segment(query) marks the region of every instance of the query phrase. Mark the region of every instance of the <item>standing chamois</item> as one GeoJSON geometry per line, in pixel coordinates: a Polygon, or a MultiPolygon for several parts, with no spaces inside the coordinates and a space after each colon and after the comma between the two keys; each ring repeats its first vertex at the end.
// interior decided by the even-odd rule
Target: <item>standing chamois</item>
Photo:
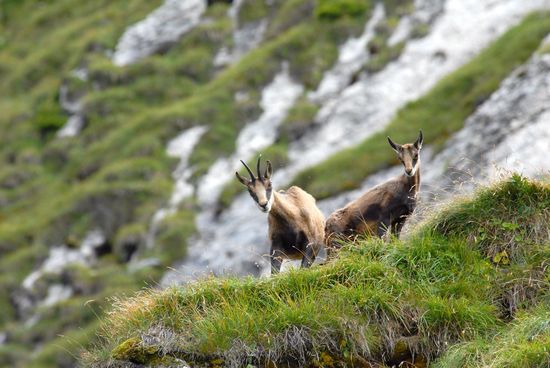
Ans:
{"type": "Polygon", "coordinates": [[[260,171],[260,158],[258,158],[257,167],[257,178],[244,161],[240,160],[250,175],[250,179],[246,179],[236,172],[236,177],[247,189],[261,211],[268,214],[269,238],[271,243],[270,256],[272,273],[279,273],[283,259],[302,259],[301,267],[310,267],[317,255],[324,242],[324,216],[317,207],[315,199],[309,194],[300,188],[295,186],[290,187],[287,191],[273,192],[271,179],[272,173],[272,164],[267,160],[267,166],[263,176],[260,171]]]}
{"type": "Polygon", "coordinates": [[[343,208],[337,210],[330,215],[326,222],[325,233],[325,243],[329,252],[339,247],[338,238],[351,236],[355,234],[369,234],[381,237],[389,230],[398,237],[407,218],[415,210],[420,183],[420,160],[419,155],[424,139],[421,130],[417,139],[414,143],[401,145],[394,143],[388,136],[388,142],[398,156],[405,169],[405,173],[374,187],[355,200],[349,203],[343,208]]]}

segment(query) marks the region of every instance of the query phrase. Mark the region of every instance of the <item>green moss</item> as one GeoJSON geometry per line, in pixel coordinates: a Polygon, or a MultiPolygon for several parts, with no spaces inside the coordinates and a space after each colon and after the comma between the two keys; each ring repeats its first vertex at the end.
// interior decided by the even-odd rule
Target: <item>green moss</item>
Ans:
{"type": "Polygon", "coordinates": [[[288,0],[283,2],[271,21],[269,22],[266,34],[266,38],[270,39],[295,26],[302,22],[310,20],[312,17],[316,2],[315,0],[288,0]]]}
{"type": "Polygon", "coordinates": [[[378,52],[370,57],[364,67],[365,70],[370,73],[375,73],[382,70],[388,63],[392,61],[397,59],[400,55],[406,43],[402,42],[389,47],[384,47],[378,52]]]}
{"type": "Polygon", "coordinates": [[[316,18],[327,20],[334,20],[343,17],[359,17],[364,15],[369,10],[371,6],[370,2],[358,0],[319,0],[315,12],[316,18]]]}
{"type": "Polygon", "coordinates": [[[36,127],[40,133],[44,135],[50,133],[54,132],[61,128],[65,124],[67,117],[63,113],[61,109],[57,103],[53,102],[47,102],[49,103],[42,104],[37,110],[34,117],[34,122],[36,127]]]}
{"type": "Polygon", "coordinates": [[[258,21],[267,17],[269,9],[269,5],[265,2],[259,2],[252,0],[243,0],[238,16],[239,23],[243,24],[244,23],[258,21]]]}
{"type": "Polygon", "coordinates": [[[385,138],[389,135],[397,142],[411,142],[421,128],[424,133],[424,142],[439,149],[450,135],[461,128],[465,120],[481,102],[488,98],[497,88],[501,80],[515,68],[523,63],[531,56],[550,29],[550,22],[547,13],[536,13],[527,17],[518,25],[507,32],[467,64],[442,79],[425,96],[408,104],[398,112],[396,116],[384,130],[371,136],[357,146],[342,151],[318,165],[299,174],[295,180],[296,184],[302,187],[317,198],[324,198],[336,193],[357,188],[368,175],[396,163],[395,155],[388,145],[385,138]]]}

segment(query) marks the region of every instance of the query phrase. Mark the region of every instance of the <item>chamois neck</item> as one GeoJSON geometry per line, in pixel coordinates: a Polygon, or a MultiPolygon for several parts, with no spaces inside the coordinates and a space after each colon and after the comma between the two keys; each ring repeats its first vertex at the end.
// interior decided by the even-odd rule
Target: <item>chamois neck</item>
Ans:
{"type": "Polygon", "coordinates": [[[274,190],[272,194],[273,198],[273,202],[269,215],[274,217],[277,218],[283,218],[283,219],[288,217],[288,211],[286,207],[285,202],[281,195],[277,192],[275,191],[274,190]]]}
{"type": "Polygon", "coordinates": [[[407,174],[403,173],[401,177],[402,182],[405,184],[409,191],[411,195],[411,196],[415,197],[419,190],[420,184],[420,161],[419,163],[418,161],[416,170],[414,175],[412,176],[408,176],[407,174]]]}
{"type": "Polygon", "coordinates": [[[421,169],[420,162],[418,162],[416,171],[414,176],[408,177],[407,175],[407,182],[410,189],[409,190],[413,196],[416,196],[419,190],[420,186],[420,171],[421,169]]]}

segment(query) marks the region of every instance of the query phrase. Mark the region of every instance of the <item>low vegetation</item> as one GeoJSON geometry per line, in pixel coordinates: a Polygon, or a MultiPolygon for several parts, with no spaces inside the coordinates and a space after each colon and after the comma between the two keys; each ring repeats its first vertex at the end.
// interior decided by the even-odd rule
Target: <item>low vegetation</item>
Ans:
{"type": "Polygon", "coordinates": [[[305,366],[367,366],[371,364],[399,365],[407,362],[422,366],[429,362],[439,366],[481,366],[485,362],[499,366],[526,366],[543,367],[548,362],[549,316],[548,292],[550,284],[547,272],[550,241],[548,226],[550,222],[550,186],[513,176],[507,180],[479,190],[473,198],[457,199],[412,230],[406,240],[392,240],[388,243],[374,239],[362,239],[345,245],[338,259],[326,265],[291,271],[265,279],[207,279],[183,287],[143,291],[130,298],[114,299],[114,308],[103,323],[101,345],[83,356],[89,366],[111,366],[124,362],[157,366],[179,359],[184,360],[195,366],[243,366],[250,365],[305,366]],[[506,252],[507,261],[494,256],[506,252]],[[527,286],[521,278],[530,280],[527,286]]]}

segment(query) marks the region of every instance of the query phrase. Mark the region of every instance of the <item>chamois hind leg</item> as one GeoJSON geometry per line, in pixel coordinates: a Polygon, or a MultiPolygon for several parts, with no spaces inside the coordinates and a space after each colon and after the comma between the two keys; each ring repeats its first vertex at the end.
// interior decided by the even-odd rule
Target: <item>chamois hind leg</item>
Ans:
{"type": "Polygon", "coordinates": [[[392,224],[391,229],[391,233],[398,238],[399,238],[401,231],[406,221],[406,218],[403,216],[399,218],[394,222],[392,224]]]}
{"type": "Polygon", "coordinates": [[[378,237],[383,238],[384,236],[387,232],[390,227],[390,223],[389,219],[385,220],[381,220],[378,224],[377,227],[377,235],[378,237]]]}

